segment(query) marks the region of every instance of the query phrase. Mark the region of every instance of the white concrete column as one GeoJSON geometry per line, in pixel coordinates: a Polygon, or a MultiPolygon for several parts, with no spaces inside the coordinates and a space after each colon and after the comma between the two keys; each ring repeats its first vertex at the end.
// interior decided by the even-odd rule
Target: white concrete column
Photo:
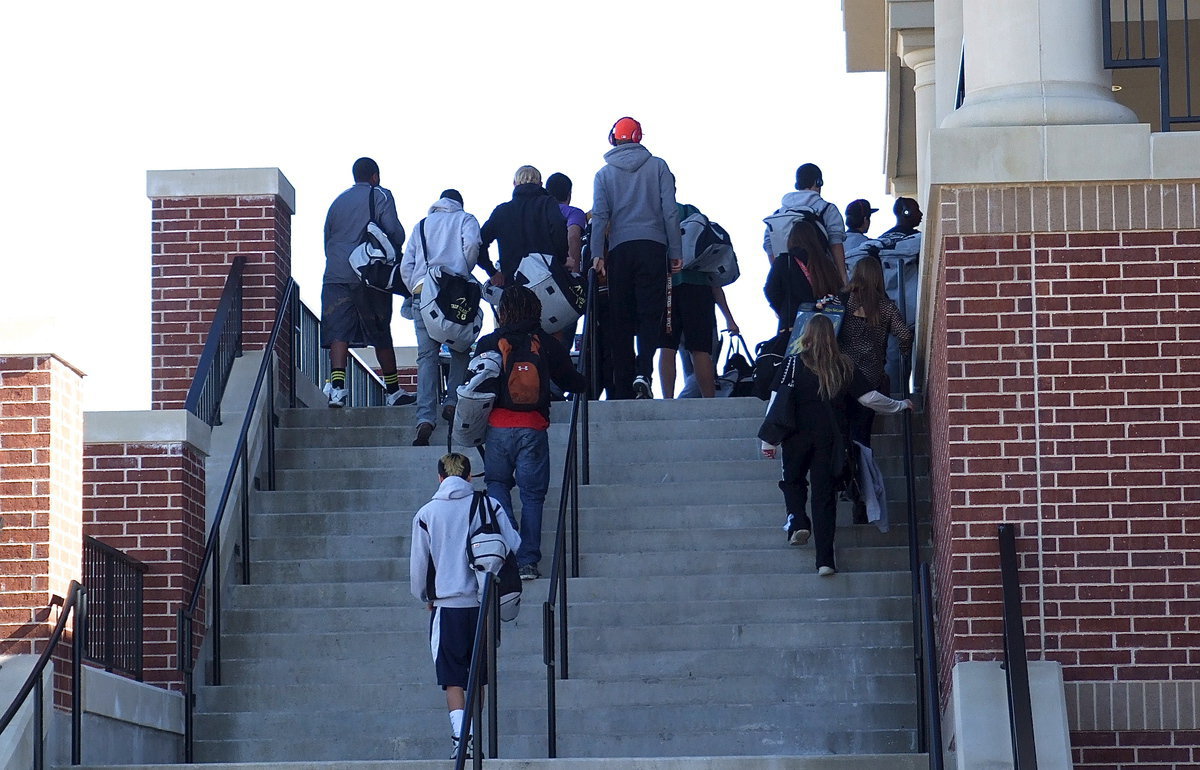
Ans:
{"type": "Polygon", "coordinates": [[[906,66],[914,72],[915,116],[915,133],[917,156],[918,201],[925,210],[929,183],[928,149],[930,132],[936,125],[936,79],[934,38],[933,29],[909,29],[898,32],[897,54],[906,66]]]}
{"type": "Polygon", "coordinates": [[[940,126],[947,115],[954,110],[957,93],[958,79],[962,49],[963,30],[962,21],[962,0],[935,0],[934,9],[934,22],[936,57],[936,110],[935,127],[940,126]]]}
{"type": "Polygon", "coordinates": [[[946,117],[944,127],[1032,125],[1069,125],[1135,123],[1136,115],[1112,99],[1110,75],[1103,67],[1100,5],[1093,0],[963,0],[963,23],[966,52],[966,98],[962,108],[946,117]]]}

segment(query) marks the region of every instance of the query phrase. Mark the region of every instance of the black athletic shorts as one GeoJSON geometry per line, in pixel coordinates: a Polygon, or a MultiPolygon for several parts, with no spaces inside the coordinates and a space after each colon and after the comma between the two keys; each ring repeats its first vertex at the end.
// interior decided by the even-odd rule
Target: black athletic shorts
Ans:
{"type": "Polygon", "coordinates": [[[321,344],[322,348],[330,348],[333,341],[346,342],[352,348],[371,347],[391,349],[393,345],[390,327],[392,314],[393,295],[370,288],[361,284],[324,284],[322,289],[321,344]]]}
{"type": "Polygon", "coordinates": [[[437,607],[431,612],[430,629],[430,646],[435,665],[437,682],[443,689],[447,687],[467,687],[475,634],[481,608],[477,606],[468,608],[437,607]]]}
{"type": "Polygon", "coordinates": [[[672,334],[664,334],[660,347],[678,350],[682,339],[684,349],[693,352],[713,353],[713,342],[716,335],[716,305],[711,286],[683,283],[672,289],[672,334]]]}

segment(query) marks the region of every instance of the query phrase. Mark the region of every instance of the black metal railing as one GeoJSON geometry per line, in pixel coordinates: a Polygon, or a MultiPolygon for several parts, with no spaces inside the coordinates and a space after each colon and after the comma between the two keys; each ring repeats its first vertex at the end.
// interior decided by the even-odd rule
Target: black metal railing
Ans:
{"type": "Polygon", "coordinates": [[[471,743],[474,770],[481,770],[484,756],[482,749],[482,729],[472,730],[473,725],[482,725],[483,698],[481,690],[486,685],[491,685],[487,692],[488,704],[488,757],[494,759],[499,756],[498,739],[497,651],[499,646],[499,578],[495,575],[485,573],[484,586],[481,592],[481,610],[477,624],[465,698],[464,718],[460,735],[470,737],[460,741],[458,753],[455,758],[455,770],[463,770],[467,756],[468,743],[471,743]]]}
{"type": "Polygon", "coordinates": [[[210,574],[212,591],[208,592],[209,604],[206,611],[211,655],[208,680],[214,685],[221,684],[221,527],[237,481],[240,476],[240,549],[241,583],[250,582],[250,549],[249,490],[255,479],[250,476],[250,434],[255,421],[257,404],[264,393],[267,400],[263,422],[264,432],[265,488],[270,491],[275,488],[274,435],[276,422],[275,395],[275,351],[281,335],[297,308],[298,289],[295,281],[289,280],[280,303],[248,403],[228,471],[209,531],[190,601],[178,611],[177,622],[178,666],[184,677],[185,715],[185,762],[193,763],[193,725],[195,652],[193,641],[194,622],[204,590],[206,574],[210,574]]]}
{"type": "MultiPolygon", "coordinates": [[[[308,307],[300,302],[298,290],[296,296],[296,320],[294,324],[293,348],[297,371],[317,387],[322,387],[332,373],[329,356],[323,352],[320,342],[320,320],[308,307]]],[[[383,382],[352,350],[347,361],[346,383],[350,406],[380,406],[384,404],[385,394],[383,382]]]]}
{"type": "Polygon", "coordinates": [[[242,354],[242,321],[243,275],[246,257],[234,257],[224,288],[213,318],[203,351],[185,401],[185,409],[194,414],[210,426],[220,424],[220,404],[234,360],[242,354]]]}
{"type": "Polygon", "coordinates": [[[123,673],[142,681],[143,675],[143,599],[144,575],[149,568],[144,563],[92,537],[85,537],[83,551],[83,585],[87,590],[91,605],[90,620],[91,632],[88,636],[85,654],[87,659],[102,666],[106,671],[123,673]]]}
{"type": "Polygon", "coordinates": [[[1021,591],[1018,576],[1018,561],[1015,542],[1015,527],[1011,524],[1000,524],[998,534],[1003,605],[1003,642],[1004,664],[1014,766],[1014,770],[1036,770],[1037,766],[1024,625],[1021,604],[1021,591]]]}
{"type": "MultiPolygon", "coordinates": [[[[556,678],[569,679],[568,603],[567,598],[567,551],[570,550],[570,577],[578,577],[580,568],[579,539],[579,485],[590,483],[590,460],[588,422],[589,387],[572,395],[572,408],[559,505],[554,550],[547,599],[543,605],[543,662],[546,667],[547,691],[547,757],[557,758],[557,721],[556,678]]],[[[584,319],[583,341],[580,348],[579,365],[590,386],[594,381],[594,312],[597,288],[595,270],[590,270],[588,276],[587,309],[584,319]]]]}
{"type": "MultiPolygon", "coordinates": [[[[942,770],[943,764],[940,705],[940,690],[938,682],[933,596],[929,565],[922,559],[917,511],[912,422],[913,414],[911,410],[905,410],[902,417],[904,446],[903,459],[906,487],[908,549],[912,600],[912,629],[914,649],[914,669],[918,704],[917,723],[918,752],[929,754],[930,770],[942,770]]],[[[900,379],[904,398],[912,398],[911,378],[908,374],[910,362],[906,357],[902,362],[900,379]]],[[[900,286],[901,307],[904,305],[904,282],[901,277],[900,286]]]]}
{"type": "Polygon", "coordinates": [[[82,729],[82,699],[81,674],[87,628],[87,590],[76,581],[71,581],[66,597],[62,604],[55,627],[36,663],[12,702],[0,718],[0,736],[7,730],[30,695],[34,696],[33,713],[33,769],[42,770],[46,765],[44,739],[45,670],[51,663],[56,649],[64,634],[68,617],[73,618],[71,669],[71,765],[81,765],[82,729]]]}
{"type": "Polygon", "coordinates": [[[1157,68],[1159,76],[1159,102],[1161,131],[1171,131],[1173,126],[1200,123],[1200,32],[1197,32],[1197,58],[1193,59],[1192,24],[1200,25],[1200,0],[1102,0],[1105,67],[1112,69],[1141,68],[1157,68]]]}

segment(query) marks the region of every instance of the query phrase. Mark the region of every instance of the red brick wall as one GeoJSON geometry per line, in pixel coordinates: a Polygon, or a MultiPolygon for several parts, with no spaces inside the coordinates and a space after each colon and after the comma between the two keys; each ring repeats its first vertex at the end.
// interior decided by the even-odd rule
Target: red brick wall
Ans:
{"type": "MultiPolygon", "coordinates": [[[[70,581],[81,575],[82,537],[79,517],[82,434],[81,375],[53,355],[0,357],[0,654],[40,654],[58,619],[58,610],[50,611],[50,602],[67,597],[70,581]]],[[[55,682],[57,703],[67,705],[67,676],[62,668],[55,682]]],[[[60,665],[69,662],[71,624],[56,657],[60,665]]]]}
{"type": "MultiPolygon", "coordinates": [[[[181,408],[190,386],[233,258],[245,256],[243,315],[244,343],[247,350],[261,349],[269,335],[279,301],[290,274],[290,211],[281,199],[273,195],[153,199],[152,220],[152,312],[151,345],[152,409],[181,408]]],[[[287,356],[291,338],[285,335],[282,352],[287,356]]]]}
{"type": "MultiPolygon", "coordinates": [[[[203,551],[205,534],[204,458],[187,443],[163,444],[88,444],[84,449],[84,533],[149,565],[144,578],[144,681],[179,688],[183,682],[176,670],[176,611],[190,599],[203,551]]],[[[196,620],[194,644],[197,650],[204,631],[202,603],[196,620]]]]}
{"type": "Polygon", "coordinates": [[[1149,770],[1153,768],[1193,768],[1200,765],[1200,730],[1151,731],[1140,731],[1104,732],[1077,732],[1072,734],[1072,757],[1074,766],[1077,770],[1119,768],[1135,766],[1149,770]]]}

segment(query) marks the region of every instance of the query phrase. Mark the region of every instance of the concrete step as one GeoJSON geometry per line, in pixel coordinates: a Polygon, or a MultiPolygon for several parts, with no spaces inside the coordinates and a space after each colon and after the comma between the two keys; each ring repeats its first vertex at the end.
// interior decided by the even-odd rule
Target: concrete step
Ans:
{"type": "MultiPolygon", "coordinates": [[[[860,645],[895,646],[911,644],[911,621],[865,621],[827,622],[817,626],[807,622],[678,624],[668,636],[655,626],[608,627],[577,627],[570,630],[570,645],[579,654],[637,650],[648,651],[711,649],[757,650],[785,645],[800,648],[825,647],[855,647],[860,645]]],[[[408,629],[397,629],[391,632],[283,633],[223,634],[222,650],[232,658],[299,656],[373,655],[375,651],[391,648],[419,650],[428,643],[428,628],[420,624],[408,629]]],[[[509,638],[516,637],[518,645],[523,645],[522,638],[528,641],[527,649],[540,648],[541,632],[540,623],[507,630],[509,638]]]]}
{"type": "MultiPolygon", "coordinates": [[[[572,628],[618,624],[669,626],[679,624],[712,623],[734,623],[752,618],[754,622],[851,621],[869,617],[884,620],[905,620],[911,614],[911,600],[908,596],[825,599],[802,597],[768,600],[749,597],[743,600],[716,601],[705,599],[683,602],[610,601],[571,605],[568,610],[572,628]]],[[[410,628],[423,623],[429,615],[424,607],[407,595],[408,600],[397,606],[379,607],[236,609],[222,611],[223,628],[228,633],[336,632],[345,629],[360,631],[384,631],[397,628],[410,628]]]]}
{"type": "MultiPolygon", "coordinates": [[[[911,647],[864,646],[855,648],[781,648],[756,650],[753,656],[727,650],[632,651],[614,655],[571,653],[569,661],[571,680],[640,680],[647,677],[678,678],[745,677],[766,670],[786,679],[811,677],[835,670],[845,672],[847,681],[859,678],[871,679],[901,672],[911,677],[913,655],[911,647]]],[[[340,684],[353,687],[360,684],[434,682],[433,664],[424,646],[418,655],[395,646],[376,652],[369,667],[357,658],[330,656],[319,659],[270,657],[238,658],[226,654],[222,661],[223,683],[275,685],[292,684],[340,684]]],[[[536,646],[521,648],[511,641],[506,627],[499,663],[500,682],[537,678],[544,683],[546,673],[539,640],[536,646]]]]}
{"type": "MultiPolygon", "coordinates": [[[[915,696],[915,677],[909,673],[847,679],[838,673],[820,675],[797,682],[762,672],[752,675],[674,679],[658,677],[614,680],[571,679],[557,683],[557,701],[561,709],[614,708],[634,703],[640,706],[666,706],[703,702],[715,688],[721,690],[727,703],[771,705],[812,702],[815,692],[829,695],[825,703],[911,703],[915,696]]],[[[337,683],[289,685],[230,685],[200,688],[197,708],[207,713],[278,711],[300,714],[311,711],[350,710],[367,703],[385,704],[403,687],[434,689],[429,700],[437,709],[440,693],[430,686],[430,664],[423,678],[412,681],[362,684],[350,689],[337,683]]],[[[498,693],[507,709],[544,707],[547,698],[545,678],[505,679],[502,671],[498,693]]]]}
{"type": "MultiPolygon", "coordinates": [[[[711,756],[657,758],[649,757],[526,759],[492,759],[488,761],[488,770],[925,770],[928,766],[928,754],[812,755],[715,757],[711,756]]],[[[445,770],[447,761],[439,755],[437,760],[394,760],[339,762],[335,768],[316,760],[271,763],[251,762],[231,764],[218,761],[207,764],[208,770],[445,770]]],[[[178,765],[129,765],[127,770],[170,770],[178,765]]],[[[80,770],[107,770],[108,766],[94,766],[83,765],[80,770]]],[[[433,739],[426,739],[421,744],[430,743],[430,754],[436,755],[433,739]]],[[[297,752],[305,749],[303,742],[297,742],[297,752]]],[[[443,738],[443,750],[449,743],[443,738]]],[[[415,738],[410,745],[417,745],[415,738]]]]}
{"type": "MultiPolygon", "coordinates": [[[[254,561],[340,557],[379,558],[403,556],[409,553],[411,537],[407,522],[392,514],[381,514],[379,520],[353,534],[322,533],[323,522],[319,514],[309,515],[285,515],[259,518],[254,522],[251,552],[254,561]]],[[[584,554],[709,551],[715,542],[730,550],[753,549],[776,549],[784,543],[787,533],[779,526],[706,527],[678,528],[657,526],[652,518],[636,529],[600,529],[595,521],[581,522],[587,527],[580,532],[580,550],[584,554]]],[[[835,536],[840,547],[883,547],[907,545],[906,534],[901,529],[882,534],[874,526],[852,526],[841,527],[835,536]]]]}
{"type": "MultiPolygon", "coordinates": [[[[812,599],[853,598],[908,595],[912,584],[908,572],[862,572],[842,571],[831,577],[821,577],[804,570],[792,569],[773,578],[753,574],[721,575],[665,575],[649,580],[639,576],[596,577],[583,575],[568,581],[569,606],[587,602],[642,601],[737,600],[752,596],[760,600],[791,599],[802,596],[812,599]]],[[[231,606],[247,608],[262,607],[267,610],[272,607],[386,606],[383,601],[411,601],[406,572],[402,580],[345,583],[317,582],[306,584],[264,584],[239,585],[234,588],[231,606]]],[[[523,602],[543,602],[549,589],[549,580],[543,579],[525,583],[523,602]]],[[[527,604],[518,623],[526,618],[531,605],[527,604]]],[[[800,564],[808,567],[806,558],[800,564]]]]}
{"type": "MultiPolygon", "coordinates": [[[[807,568],[814,570],[812,543],[803,547],[786,547],[781,533],[778,546],[765,549],[739,549],[714,553],[707,551],[654,551],[622,553],[582,553],[580,557],[580,574],[599,576],[610,575],[653,577],[675,575],[687,576],[708,574],[725,576],[731,574],[778,576],[807,568]]],[[[366,582],[395,581],[405,588],[409,580],[408,549],[402,549],[397,556],[353,558],[353,551],[326,558],[314,557],[256,561],[251,569],[252,579],[263,583],[366,582]]],[[[909,558],[906,546],[862,548],[835,547],[835,559],[839,569],[849,572],[890,571],[907,568],[909,558]]],[[[542,572],[548,574],[552,552],[543,550],[542,572]]],[[[553,546],[552,538],[543,537],[543,549],[553,546]]]]}
{"type": "MultiPolygon", "coordinates": [[[[730,504],[743,504],[781,502],[781,493],[774,485],[757,480],[745,481],[707,481],[641,486],[618,484],[593,484],[580,488],[581,505],[603,507],[683,506],[693,502],[724,501],[730,504]]],[[[260,492],[257,499],[260,511],[270,513],[332,510],[389,511],[414,511],[430,499],[431,489],[426,486],[415,488],[399,479],[394,487],[374,490],[328,489],[317,492],[299,491],[260,492]]],[[[552,487],[546,500],[557,501],[557,490],[552,487]]]]}

